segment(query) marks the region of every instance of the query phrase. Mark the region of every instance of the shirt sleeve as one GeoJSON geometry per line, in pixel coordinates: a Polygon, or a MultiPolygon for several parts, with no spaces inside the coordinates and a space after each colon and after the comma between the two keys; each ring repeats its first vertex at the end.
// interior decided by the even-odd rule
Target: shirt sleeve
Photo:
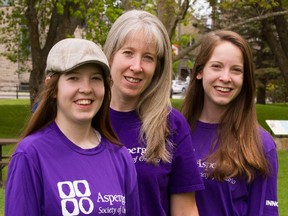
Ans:
{"type": "Polygon", "coordinates": [[[170,124],[174,126],[173,138],[172,140],[175,148],[174,150],[172,164],[172,170],[169,181],[170,187],[170,193],[181,193],[194,192],[198,190],[204,190],[204,185],[196,162],[192,140],[190,133],[190,128],[187,122],[182,115],[174,111],[175,118],[170,118],[174,123],[170,124]]]}
{"type": "Polygon", "coordinates": [[[12,156],[12,158],[8,168],[8,173],[5,191],[6,196],[5,199],[5,216],[28,216],[37,216],[41,215],[41,192],[40,179],[38,173],[33,165],[29,159],[27,158],[25,153],[17,153],[12,156]]]}
{"type": "Polygon", "coordinates": [[[268,148],[268,152],[266,152],[266,157],[269,163],[269,175],[265,178],[261,176],[257,176],[255,180],[251,183],[250,188],[250,197],[248,205],[248,215],[255,216],[259,215],[264,216],[279,216],[278,209],[277,189],[278,167],[278,159],[277,154],[276,145],[272,138],[268,137],[269,139],[264,140],[264,146],[267,151],[268,148]]]}
{"type": "Polygon", "coordinates": [[[126,182],[125,180],[126,190],[126,215],[129,216],[140,216],[140,210],[138,186],[137,179],[137,174],[135,166],[131,156],[128,151],[124,146],[123,149],[124,147],[127,152],[126,153],[126,168],[127,168],[125,176],[126,176],[126,182]]]}

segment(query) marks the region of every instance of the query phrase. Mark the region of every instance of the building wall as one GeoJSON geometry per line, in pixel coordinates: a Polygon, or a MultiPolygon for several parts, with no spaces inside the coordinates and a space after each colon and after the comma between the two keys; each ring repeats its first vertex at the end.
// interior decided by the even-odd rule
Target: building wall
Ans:
{"type": "MultiPolygon", "coordinates": [[[[17,90],[16,89],[16,86],[20,84],[21,82],[24,83],[28,83],[29,79],[29,73],[25,73],[21,74],[18,75],[17,71],[18,67],[18,64],[12,62],[5,57],[0,55],[0,66],[1,64],[0,71],[0,92],[13,91],[17,90]]],[[[1,53],[5,52],[5,46],[2,44],[0,44],[0,53],[3,54],[1,53]]]]}
{"type": "MultiPolygon", "coordinates": [[[[29,73],[23,73],[19,74],[17,73],[18,69],[18,64],[12,62],[6,58],[3,54],[6,50],[5,45],[0,43],[0,66],[1,64],[0,71],[0,92],[3,92],[16,91],[16,86],[20,84],[21,83],[28,83],[29,79],[29,73]]],[[[3,10],[8,11],[12,8],[5,6],[5,4],[1,6],[0,7],[0,12],[3,10]]]]}

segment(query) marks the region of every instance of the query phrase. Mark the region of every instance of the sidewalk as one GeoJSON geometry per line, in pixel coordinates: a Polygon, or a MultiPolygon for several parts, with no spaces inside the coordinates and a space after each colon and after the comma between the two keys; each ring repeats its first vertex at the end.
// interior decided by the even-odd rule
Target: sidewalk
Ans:
{"type": "MultiPolygon", "coordinates": [[[[0,92],[0,99],[17,99],[17,93],[15,92],[0,92]]],[[[29,99],[30,97],[30,96],[29,92],[18,92],[18,99],[29,99]]],[[[184,98],[183,94],[173,94],[172,97],[174,99],[182,99],[184,98]]]]}
{"type": "MultiPolygon", "coordinates": [[[[15,92],[0,92],[0,99],[17,99],[17,93],[15,92]]],[[[18,92],[18,99],[29,99],[30,97],[30,96],[29,92],[18,92]]]]}

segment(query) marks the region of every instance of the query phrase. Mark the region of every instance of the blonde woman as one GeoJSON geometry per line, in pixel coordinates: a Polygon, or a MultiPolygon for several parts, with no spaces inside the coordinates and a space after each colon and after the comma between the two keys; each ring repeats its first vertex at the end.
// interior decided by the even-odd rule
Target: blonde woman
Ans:
{"type": "Polygon", "coordinates": [[[110,115],[112,126],[121,141],[128,149],[134,161],[137,170],[140,199],[141,216],[192,215],[198,215],[197,207],[195,201],[195,191],[203,189],[203,183],[199,174],[193,152],[189,127],[184,117],[177,111],[171,107],[169,98],[172,73],[172,65],[171,44],[165,28],[157,17],[147,12],[138,10],[133,10],[125,13],[116,20],[109,33],[104,47],[104,51],[108,59],[111,69],[111,75],[113,83],[111,88],[112,94],[110,109],[110,115]]]}

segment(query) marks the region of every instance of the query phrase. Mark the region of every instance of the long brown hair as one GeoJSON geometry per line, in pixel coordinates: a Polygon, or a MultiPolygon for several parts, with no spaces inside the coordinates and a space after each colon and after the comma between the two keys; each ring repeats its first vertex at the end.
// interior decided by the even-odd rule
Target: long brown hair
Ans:
{"type": "Polygon", "coordinates": [[[252,51],[247,41],[237,33],[231,31],[219,30],[218,31],[210,32],[203,37],[200,51],[196,59],[190,78],[190,83],[182,107],[181,111],[188,121],[192,130],[194,129],[195,125],[201,114],[204,104],[204,91],[202,81],[196,78],[197,74],[201,72],[211,56],[215,48],[220,42],[225,41],[230,42],[239,48],[243,54],[244,66],[244,73],[243,84],[240,94],[230,104],[228,108],[221,118],[218,130],[218,136],[215,140],[214,147],[219,143],[218,149],[212,149],[213,153],[206,160],[216,162],[216,168],[212,171],[211,176],[219,180],[223,180],[227,177],[238,176],[245,176],[249,183],[255,176],[256,170],[264,176],[268,175],[268,163],[265,157],[263,147],[259,133],[259,125],[257,119],[255,103],[255,94],[256,90],[255,83],[252,51]]]}
{"type": "MultiPolygon", "coordinates": [[[[60,77],[62,73],[54,73],[50,78],[48,82],[44,85],[44,89],[42,91],[40,95],[39,104],[36,110],[32,115],[21,137],[25,137],[45,127],[55,120],[57,113],[57,100],[54,95],[57,95],[58,89],[57,85],[60,77]]],[[[92,120],[92,127],[99,131],[101,135],[108,139],[110,141],[115,144],[120,145],[120,144],[116,135],[112,129],[110,122],[109,111],[109,107],[111,95],[110,84],[110,76],[106,75],[102,73],[104,80],[105,95],[104,96],[103,102],[99,110],[92,120]]]]}

